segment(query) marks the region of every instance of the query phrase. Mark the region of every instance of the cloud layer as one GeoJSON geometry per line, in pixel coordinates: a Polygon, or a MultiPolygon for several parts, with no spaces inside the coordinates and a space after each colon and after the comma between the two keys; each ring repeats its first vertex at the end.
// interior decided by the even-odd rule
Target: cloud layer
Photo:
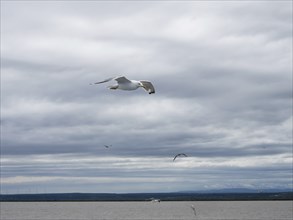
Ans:
{"type": "Polygon", "coordinates": [[[2,193],[26,192],[35,189],[52,192],[76,191],[101,192],[173,191],[231,187],[291,187],[292,155],[292,2],[202,2],[91,2],[2,2],[1,7],[1,123],[2,193]],[[131,79],[149,79],[155,86],[157,94],[149,95],[141,89],[134,92],[110,91],[105,85],[93,86],[88,84],[116,75],[124,75],[131,79]],[[182,152],[190,156],[172,163],[173,155],[182,152]],[[113,145],[107,150],[103,145],[113,145]]]}

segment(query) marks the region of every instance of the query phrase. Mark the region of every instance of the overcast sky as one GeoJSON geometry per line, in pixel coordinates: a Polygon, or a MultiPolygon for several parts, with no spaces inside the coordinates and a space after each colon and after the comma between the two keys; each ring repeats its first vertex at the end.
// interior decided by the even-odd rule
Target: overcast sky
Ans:
{"type": "Polygon", "coordinates": [[[163,1],[159,2],[151,1],[61,1],[1,1],[1,193],[82,192],[161,192],[239,187],[258,188],[292,188],[292,1],[163,1]],[[114,82],[92,86],[88,84],[118,75],[123,75],[129,78],[150,80],[155,85],[156,93],[151,95],[140,89],[133,91],[110,90],[106,88],[114,82]],[[173,163],[173,157],[178,153],[186,153],[188,157],[179,157],[173,163]],[[108,149],[103,145],[111,145],[108,149]]]}

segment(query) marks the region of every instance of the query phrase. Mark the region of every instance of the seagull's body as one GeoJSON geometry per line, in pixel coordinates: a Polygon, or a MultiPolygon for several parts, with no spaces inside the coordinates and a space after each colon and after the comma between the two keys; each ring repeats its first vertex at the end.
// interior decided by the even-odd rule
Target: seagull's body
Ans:
{"type": "Polygon", "coordinates": [[[119,77],[108,78],[108,79],[98,82],[94,83],[95,84],[99,84],[111,81],[112,80],[118,81],[117,82],[117,84],[107,87],[110,89],[116,89],[125,90],[129,91],[138,89],[140,87],[144,88],[149,94],[155,93],[155,91],[154,87],[151,82],[144,80],[130,80],[123,76],[119,76],[119,77]]]}
{"type": "Polygon", "coordinates": [[[183,153],[181,153],[177,154],[174,158],[173,161],[175,161],[175,159],[179,156],[183,156],[187,157],[187,155],[183,153]]]}

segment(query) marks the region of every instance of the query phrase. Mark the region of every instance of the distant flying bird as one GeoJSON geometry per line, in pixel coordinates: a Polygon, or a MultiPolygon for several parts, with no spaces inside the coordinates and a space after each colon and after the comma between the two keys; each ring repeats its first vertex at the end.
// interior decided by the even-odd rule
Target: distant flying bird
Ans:
{"type": "Polygon", "coordinates": [[[116,90],[117,89],[124,90],[128,90],[129,91],[138,89],[140,87],[144,88],[149,94],[155,93],[155,90],[153,85],[151,82],[144,80],[130,80],[123,76],[118,76],[120,77],[115,77],[109,78],[99,82],[93,83],[95,84],[99,84],[111,81],[112,80],[116,80],[117,82],[117,84],[107,87],[110,89],[116,90]]]}
{"type": "Polygon", "coordinates": [[[175,159],[179,156],[183,156],[187,157],[187,155],[183,153],[181,153],[177,154],[174,158],[173,161],[175,161],[175,159]]]}
{"type": "Polygon", "coordinates": [[[108,148],[112,146],[113,145],[104,145],[105,148],[108,148]]]}

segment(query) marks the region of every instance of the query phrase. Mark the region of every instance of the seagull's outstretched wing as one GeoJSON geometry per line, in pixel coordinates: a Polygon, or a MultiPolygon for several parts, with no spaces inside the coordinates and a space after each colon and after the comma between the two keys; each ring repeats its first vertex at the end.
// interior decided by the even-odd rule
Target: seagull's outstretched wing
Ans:
{"type": "Polygon", "coordinates": [[[179,155],[177,155],[176,155],[173,160],[174,162],[175,160],[178,156],[179,155]]]}
{"type": "Polygon", "coordinates": [[[131,83],[131,81],[127,79],[127,78],[123,76],[118,76],[120,77],[115,77],[112,79],[116,80],[119,84],[122,83],[120,84],[127,83],[131,83]]]}
{"type": "Polygon", "coordinates": [[[151,82],[143,80],[139,81],[142,83],[144,89],[150,94],[155,93],[155,90],[153,84],[151,82]]]}
{"type": "Polygon", "coordinates": [[[177,154],[174,158],[173,161],[175,161],[175,159],[179,156],[183,156],[187,157],[187,155],[183,153],[181,153],[177,154]]]}
{"type": "Polygon", "coordinates": [[[94,83],[95,84],[99,84],[107,82],[112,80],[116,78],[114,77],[110,77],[112,78],[105,79],[105,80],[94,83]]]}
{"type": "Polygon", "coordinates": [[[123,76],[119,76],[117,77],[113,77],[106,79],[105,80],[94,83],[95,84],[99,84],[111,81],[111,80],[115,80],[119,83],[128,83],[132,82],[125,77],[123,76]]]}

